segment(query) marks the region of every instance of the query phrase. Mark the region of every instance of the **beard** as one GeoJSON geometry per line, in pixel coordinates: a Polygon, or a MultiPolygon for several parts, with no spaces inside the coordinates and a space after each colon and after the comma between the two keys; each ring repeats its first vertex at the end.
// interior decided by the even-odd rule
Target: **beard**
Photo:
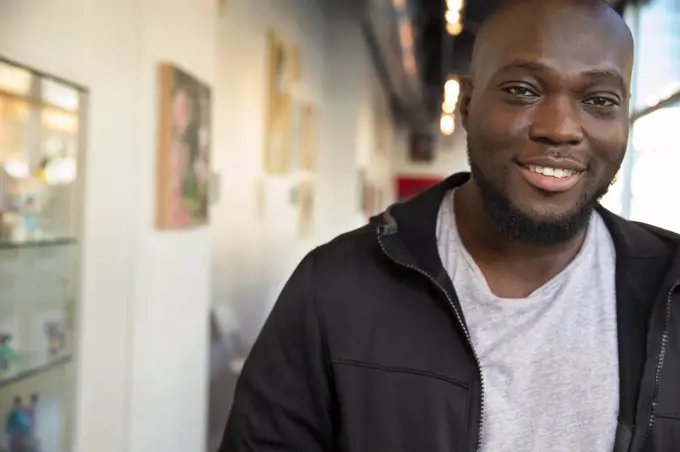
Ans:
{"type": "Polygon", "coordinates": [[[530,245],[551,246],[567,243],[587,228],[595,208],[601,198],[609,191],[610,182],[589,197],[585,193],[574,212],[549,220],[538,220],[523,212],[512,203],[503,192],[496,187],[483,173],[468,151],[468,159],[473,180],[479,189],[482,198],[483,208],[496,231],[509,240],[530,245]]]}

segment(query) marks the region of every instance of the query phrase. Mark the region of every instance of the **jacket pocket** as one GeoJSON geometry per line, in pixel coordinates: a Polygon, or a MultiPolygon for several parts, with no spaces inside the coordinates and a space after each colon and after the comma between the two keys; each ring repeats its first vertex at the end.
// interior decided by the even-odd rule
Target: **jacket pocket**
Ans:
{"type": "Polygon", "coordinates": [[[656,415],[654,426],[649,435],[648,440],[645,448],[645,452],[665,452],[680,451],[680,416],[674,416],[656,415]]]}
{"type": "Polygon", "coordinates": [[[400,452],[426,451],[431,452],[462,452],[468,440],[468,408],[470,396],[468,385],[445,376],[414,369],[390,367],[369,363],[353,361],[334,361],[334,368],[337,396],[340,409],[340,452],[375,452],[379,451],[400,452]]]}

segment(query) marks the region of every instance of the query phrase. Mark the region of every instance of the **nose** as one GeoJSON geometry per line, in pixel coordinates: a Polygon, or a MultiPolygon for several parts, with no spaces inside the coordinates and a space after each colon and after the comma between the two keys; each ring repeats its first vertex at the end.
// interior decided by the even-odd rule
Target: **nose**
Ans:
{"type": "Polygon", "coordinates": [[[535,111],[530,131],[530,138],[534,141],[555,146],[571,145],[572,146],[580,144],[584,138],[584,133],[579,117],[579,112],[573,104],[573,100],[565,96],[556,96],[551,99],[547,97],[535,111]]]}

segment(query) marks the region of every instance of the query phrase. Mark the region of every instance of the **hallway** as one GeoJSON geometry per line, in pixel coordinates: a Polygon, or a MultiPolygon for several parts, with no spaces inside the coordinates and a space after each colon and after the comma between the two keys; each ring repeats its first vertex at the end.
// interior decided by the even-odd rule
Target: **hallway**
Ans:
{"type": "MultiPolygon", "coordinates": [[[[482,1],[394,0],[53,0],[39,2],[4,0],[0,1],[0,373],[0,452],[216,452],[240,369],[285,282],[301,259],[311,250],[342,233],[364,225],[371,216],[467,167],[466,137],[458,112],[460,78],[468,72],[474,34],[491,7],[482,1]],[[32,416],[30,448],[9,449],[11,416],[21,420],[32,416]],[[459,4],[458,23],[446,22],[445,10],[459,4]]],[[[680,214],[656,201],[679,186],[671,173],[678,155],[670,125],[677,122],[680,96],[680,8],[671,0],[655,0],[648,3],[614,2],[637,33],[642,54],[634,86],[633,135],[622,173],[602,203],[619,215],[680,231],[680,214]]]]}

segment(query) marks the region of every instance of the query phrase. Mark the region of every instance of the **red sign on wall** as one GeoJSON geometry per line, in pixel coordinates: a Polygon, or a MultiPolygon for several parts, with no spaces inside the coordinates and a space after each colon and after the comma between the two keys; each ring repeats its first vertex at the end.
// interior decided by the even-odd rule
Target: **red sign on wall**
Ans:
{"type": "Polygon", "coordinates": [[[397,197],[400,202],[411,198],[425,190],[439,183],[443,180],[442,178],[424,177],[415,177],[403,176],[397,178],[397,197]]]}

